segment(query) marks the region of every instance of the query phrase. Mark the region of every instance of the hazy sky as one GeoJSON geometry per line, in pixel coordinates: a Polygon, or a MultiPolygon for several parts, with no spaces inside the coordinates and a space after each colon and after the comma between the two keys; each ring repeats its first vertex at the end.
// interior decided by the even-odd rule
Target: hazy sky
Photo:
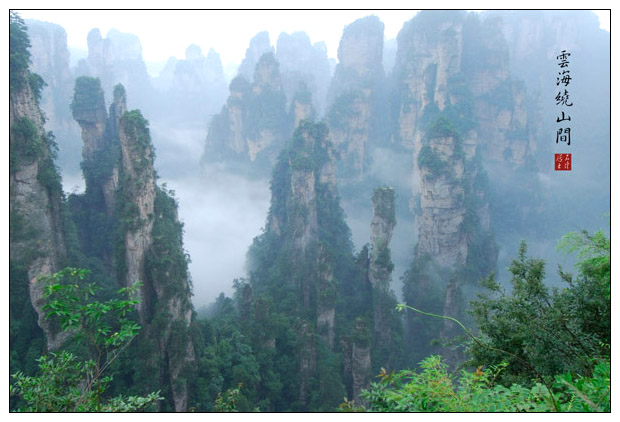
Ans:
{"type": "MultiPolygon", "coordinates": [[[[179,59],[184,58],[186,48],[193,43],[199,45],[205,55],[211,47],[219,53],[224,66],[232,62],[239,64],[244,56],[250,40],[257,32],[269,30],[271,44],[275,45],[280,32],[305,31],[313,42],[325,41],[328,48],[328,55],[335,58],[343,28],[357,19],[374,14],[378,16],[385,25],[385,39],[395,38],[405,22],[415,15],[415,10],[345,10],[295,11],[261,10],[257,11],[241,10],[216,11],[194,10],[24,10],[19,12],[23,18],[52,22],[63,26],[67,32],[69,46],[87,50],[87,33],[94,28],[99,28],[104,38],[111,28],[136,35],[140,38],[144,60],[152,62],[166,61],[171,55],[179,59]]],[[[609,30],[609,12],[599,12],[605,29],[609,30]]]]}
{"type": "Polygon", "coordinates": [[[224,65],[230,62],[239,63],[244,56],[250,40],[257,32],[269,30],[271,45],[275,45],[280,32],[306,31],[312,42],[326,41],[329,57],[336,57],[339,42],[344,26],[362,17],[375,14],[385,23],[385,39],[395,38],[404,22],[412,18],[416,12],[412,11],[235,11],[198,11],[176,10],[171,11],[143,10],[106,11],[46,10],[25,10],[20,12],[23,18],[52,22],[63,26],[67,32],[69,46],[87,50],[87,33],[94,28],[99,28],[104,37],[111,28],[137,35],[140,39],[145,60],[154,62],[166,60],[171,56],[184,58],[186,48],[193,43],[199,45],[205,54],[210,48],[214,48],[220,55],[224,65]]]}

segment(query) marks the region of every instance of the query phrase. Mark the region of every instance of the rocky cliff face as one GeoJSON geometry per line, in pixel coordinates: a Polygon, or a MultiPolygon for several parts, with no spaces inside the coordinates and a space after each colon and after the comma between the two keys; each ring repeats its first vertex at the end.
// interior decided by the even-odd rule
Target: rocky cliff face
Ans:
{"type": "MultiPolygon", "coordinates": [[[[267,343],[261,335],[254,342],[262,351],[266,344],[275,344],[275,353],[292,346],[295,351],[295,366],[299,374],[295,385],[294,400],[300,403],[300,410],[315,409],[323,404],[317,403],[315,385],[328,382],[324,370],[337,371],[331,375],[336,377],[335,390],[340,385],[341,369],[334,366],[343,340],[338,334],[339,306],[347,306],[337,299],[343,295],[343,279],[351,276],[352,255],[348,229],[345,224],[338,201],[333,152],[326,125],[302,120],[289,143],[277,161],[272,182],[272,200],[265,233],[256,239],[248,255],[248,267],[252,289],[257,298],[262,295],[273,303],[272,313],[285,315],[296,335],[295,346],[289,345],[290,340],[280,329],[266,336],[273,341],[267,343]]],[[[353,342],[346,342],[352,354],[353,342]]],[[[256,298],[253,307],[259,305],[256,298]]]]}
{"type": "Polygon", "coordinates": [[[89,78],[80,78],[76,84],[76,90],[72,104],[73,116],[80,126],[82,133],[82,138],[84,143],[82,153],[84,161],[91,161],[96,159],[96,153],[104,148],[106,141],[104,138],[108,118],[105,103],[103,91],[98,80],[89,78]]]}
{"type": "Polygon", "coordinates": [[[269,90],[280,92],[282,91],[281,77],[280,73],[279,64],[272,53],[267,53],[261,57],[255,67],[252,88],[252,93],[258,95],[269,90]]]}
{"type": "Polygon", "coordinates": [[[318,241],[317,192],[321,192],[322,199],[333,201],[337,199],[334,163],[334,155],[331,144],[327,136],[327,128],[321,125],[316,126],[310,122],[305,122],[296,129],[291,152],[288,156],[286,163],[288,169],[289,188],[288,192],[283,192],[271,200],[277,202],[279,206],[273,207],[269,215],[267,230],[279,236],[282,235],[281,227],[285,225],[291,228],[295,246],[299,252],[303,252],[312,244],[318,241]],[[303,212],[299,210],[308,210],[303,212]]]}
{"type": "Polygon", "coordinates": [[[511,71],[511,64],[516,61],[508,55],[508,45],[502,31],[502,23],[500,19],[489,18],[478,21],[471,17],[465,22],[463,72],[469,75],[468,84],[475,101],[475,113],[478,123],[477,130],[481,145],[485,148],[485,154],[489,159],[509,163],[514,167],[523,165],[531,158],[536,146],[533,128],[529,122],[534,116],[528,116],[525,87],[521,79],[516,81],[515,76],[521,78],[519,74],[511,71]]]}
{"type": "MultiPolygon", "coordinates": [[[[390,289],[391,281],[391,276],[394,266],[391,260],[390,244],[394,228],[396,224],[395,209],[395,193],[393,188],[384,187],[375,189],[372,199],[373,213],[371,225],[371,249],[369,262],[368,277],[373,290],[373,312],[374,316],[373,325],[373,344],[385,349],[393,349],[392,338],[392,331],[393,327],[392,314],[394,307],[395,298],[390,289]]],[[[384,367],[394,365],[393,359],[388,358],[384,361],[376,363],[384,367]]]]}
{"type": "Polygon", "coordinates": [[[266,30],[258,33],[250,40],[250,44],[246,51],[245,57],[239,67],[238,72],[238,76],[242,76],[251,83],[255,75],[255,68],[261,57],[265,54],[270,53],[274,54],[275,52],[270,43],[269,34],[266,30]]]}
{"type": "Polygon", "coordinates": [[[12,63],[12,70],[9,102],[10,156],[9,191],[10,233],[10,266],[23,269],[26,274],[25,280],[11,280],[12,284],[17,282],[26,283],[30,298],[30,302],[38,317],[38,324],[44,332],[48,350],[56,350],[67,336],[58,333],[49,320],[44,318],[43,305],[43,287],[39,281],[40,277],[47,276],[59,270],[60,261],[64,254],[64,240],[61,216],[62,191],[58,174],[53,161],[53,138],[45,131],[43,114],[39,106],[36,93],[29,82],[30,73],[27,68],[15,70],[12,63]]]}
{"type": "MultiPolygon", "coordinates": [[[[154,158],[146,123],[135,113],[121,116],[118,133],[121,154],[120,167],[123,206],[127,212],[129,219],[125,233],[124,242],[126,270],[124,284],[130,286],[145,279],[145,256],[152,244],[152,235],[156,185],[153,164],[154,158]]],[[[141,289],[141,301],[138,305],[138,311],[142,321],[146,320],[150,313],[149,307],[152,300],[148,295],[149,286],[145,285],[141,289]]]]}
{"type": "MultiPolygon", "coordinates": [[[[402,145],[413,150],[413,204],[419,236],[414,263],[405,286],[405,300],[409,303],[451,316],[461,316],[464,303],[460,292],[464,286],[494,269],[497,256],[491,225],[487,180],[482,162],[499,162],[512,169],[525,163],[530,152],[530,138],[527,128],[528,118],[524,102],[523,85],[511,80],[504,39],[496,21],[480,21],[475,14],[454,11],[446,12],[423,11],[405,25],[398,37],[398,51],[393,75],[399,91],[396,137],[402,145]]],[[[426,327],[414,316],[409,318],[409,339],[417,338],[418,346],[428,353],[432,350],[420,345],[439,335],[450,337],[446,329],[426,327]]]]}
{"type": "Polygon", "coordinates": [[[431,138],[428,146],[424,146],[419,157],[420,166],[418,174],[421,192],[420,203],[421,212],[419,226],[419,240],[417,252],[418,256],[429,254],[441,265],[447,267],[464,264],[467,256],[468,240],[461,228],[466,212],[465,201],[465,171],[464,156],[454,136],[431,138]],[[444,165],[443,171],[438,170],[444,165]]]}
{"type": "MultiPolygon", "coordinates": [[[[319,296],[317,305],[320,310],[317,317],[321,325],[326,325],[331,344],[333,344],[334,315],[333,288],[333,274],[330,263],[319,244],[319,201],[336,201],[336,192],[333,165],[333,153],[324,127],[315,128],[311,123],[305,122],[295,131],[292,151],[286,162],[289,174],[288,191],[284,197],[274,199],[282,204],[271,209],[279,209],[281,212],[271,212],[269,216],[267,230],[277,236],[286,236],[290,243],[294,258],[303,261],[311,261],[316,268],[321,268],[319,284],[327,289],[324,300],[319,296]],[[281,229],[285,227],[289,230],[285,234],[281,229]]],[[[317,297],[318,287],[312,279],[299,279],[303,306],[307,307],[311,306],[311,298],[317,297]]]]}
{"type": "Polygon", "coordinates": [[[121,154],[120,178],[121,182],[120,197],[124,202],[124,215],[129,214],[131,220],[125,223],[124,249],[125,273],[125,284],[130,285],[141,280],[139,312],[141,321],[146,325],[148,335],[158,339],[158,353],[161,364],[161,375],[169,377],[175,411],[186,411],[189,391],[182,373],[193,365],[195,360],[193,341],[189,334],[193,310],[191,303],[187,264],[181,242],[181,229],[174,200],[167,193],[156,186],[153,165],[153,151],[147,124],[138,111],[124,113],[119,122],[119,135],[121,154]],[[148,322],[161,318],[165,323],[160,327],[148,322]],[[167,262],[162,262],[162,257],[172,258],[167,262]]]}
{"type": "Polygon", "coordinates": [[[322,42],[312,44],[307,34],[303,32],[296,32],[289,34],[282,32],[278,38],[277,42],[276,57],[279,62],[283,88],[287,99],[287,106],[290,107],[291,102],[300,84],[304,84],[307,90],[313,94],[312,105],[319,115],[323,115],[325,108],[325,103],[331,74],[326,45],[322,42]]]}
{"type": "Polygon", "coordinates": [[[345,28],[339,45],[338,56],[339,61],[328,93],[328,122],[333,143],[340,152],[343,159],[343,173],[349,173],[347,176],[359,179],[363,178],[368,159],[367,154],[369,140],[374,134],[376,123],[377,89],[383,78],[382,54],[383,44],[383,25],[375,15],[355,21],[345,28]]]}
{"type": "Polygon", "coordinates": [[[383,34],[384,24],[375,16],[370,16],[358,20],[348,25],[344,29],[338,50],[338,58],[339,62],[334,75],[334,85],[331,89],[333,98],[344,91],[374,82],[383,72],[382,60],[383,48],[383,34]]]}
{"type": "Polygon", "coordinates": [[[289,114],[292,118],[292,124],[293,128],[297,128],[303,120],[314,120],[316,115],[315,108],[313,107],[312,96],[310,92],[302,81],[298,89],[293,97],[289,114]]]}
{"type": "Polygon", "coordinates": [[[174,199],[156,185],[153,164],[154,156],[147,123],[138,111],[125,112],[119,122],[119,136],[121,155],[119,174],[120,184],[117,201],[124,201],[122,214],[130,220],[125,220],[124,255],[125,270],[124,279],[127,286],[139,281],[143,284],[140,290],[140,303],[138,310],[142,323],[146,325],[146,336],[158,339],[157,355],[160,362],[161,376],[169,379],[175,411],[186,411],[188,398],[187,382],[181,373],[193,365],[195,360],[193,341],[189,334],[193,310],[190,299],[190,289],[185,254],[182,248],[181,231],[174,199]],[[163,326],[150,323],[157,319],[165,321],[163,326]]]}
{"type": "Polygon", "coordinates": [[[249,157],[251,161],[255,161],[259,153],[265,151],[272,162],[275,158],[277,153],[280,149],[287,134],[285,123],[286,119],[286,114],[284,106],[285,98],[281,83],[279,65],[272,53],[268,53],[262,56],[256,66],[254,74],[254,82],[252,86],[252,97],[249,104],[248,119],[245,126],[249,157]]]}
{"type": "Polygon", "coordinates": [[[190,45],[186,51],[184,60],[178,60],[170,61],[156,82],[168,98],[170,103],[167,107],[168,120],[173,115],[175,123],[182,122],[194,123],[199,122],[203,124],[212,115],[217,113],[225,102],[227,94],[226,81],[219,54],[211,48],[205,56],[197,45],[190,45]]]}
{"type": "Polygon", "coordinates": [[[396,222],[395,213],[395,196],[394,189],[385,187],[376,189],[372,197],[373,215],[371,225],[371,246],[369,279],[373,287],[378,287],[385,291],[389,290],[392,268],[389,256],[389,247],[396,222]]]}
{"type": "Polygon", "coordinates": [[[47,85],[42,89],[41,107],[46,117],[46,127],[55,134],[59,149],[57,162],[65,175],[79,173],[79,155],[81,143],[79,128],[72,117],[69,105],[71,99],[74,82],[73,72],[70,68],[70,56],[67,44],[67,36],[65,30],[58,25],[39,21],[27,20],[28,32],[31,42],[31,70],[42,77],[47,85]]]}
{"type": "Polygon", "coordinates": [[[74,97],[71,106],[74,118],[81,129],[83,142],[82,153],[82,167],[87,189],[83,195],[69,195],[69,205],[77,225],[80,247],[86,254],[96,256],[103,260],[110,268],[114,267],[114,253],[111,245],[116,219],[116,191],[119,181],[119,170],[117,158],[118,150],[118,119],[126,109],[124,89],[119,87],[115,92],[114,101],[110,107],[110,117],[106,111],[104,94],[98,79],[82,77],[76,80],[74,97]],[[101,232],[91,230],[96,226],[101,232]],[[94,208],[104,213],[93,212],[94,208]]]}
{"type": "MultiPolygon", "coordinates": [[[[494,270],[498,258],[491,224],[488,194],[488,183],[486,174],[479,164],[479,155],[469,156],[465,141],[455,132],[439,130],[439,125],[448,123],[441,118],[425,136],[418,158],[418,181],[421,192],[418,207],[418,221],[419,235],[414,262],[406,283],[404,298],[410,305],[458,318],[465,318],[464,309],[466,301],[461,293],[465,289],[471,291],[477,280],[494,270]]],[[[459,333],[450,324],[432,327],[416,316],[409,315],[409,338],[414,349],[423,350],[426,354],[440,351],[428,348],[430,338],[449,338],[459,333]]],[[[457,353],[441,350],[450,364],[458,363],[457,353]]]]}
{"type": "Polygon", "coordinates": [[[274,49],[270,46],[268,32],[258,34],[252,39],[237,77],[230,82],[228,99],[220,113],[214,116],[209,126],[202,163],[211,163],[224,161],[237,163],[262,172],[268,172],[285,142],[302,120],[314,118],[323,91],[317,96],[313,95],[313,89],[323,90],[330,72],[325,49],[320,45],[311,45],[308,37],[304,33],[282,34],[279,39],[278,56],[274,56],[274,49]]]}
{"type": "Polygon", "coordinates": [[[71,202],[83,250],[103,260],[110,274],[115,274],[119,284],[127,286],[140,282],[137,308],[139,319],[144,328],[136,343],[143,349],[141,358],[151,365],[143,376],[160,385],[170,385],[171,408],[185,412],[188,398],[187,382],[182,374],[194,365],[195,358],[192,338],[189,334],[193,310],[190,299],[190,291],[186,257],[182,245],[182,227],[178,220],[175,200],[165,191],[157,186],[154,168],[154,154],[147,122],[138,110],[127,111],[125,90],[121,84],[114,88],[114,100],[107,115],[104,105],[104,95],[98,79],[83,77],[77,80],[73,108],[74,116],[82,127],[84,140],[83,165],[87,186],[84,195],[72,195],[71,202]],[[111,234],[91,233],[98,228],[111,234]]]}
{"type": "Polygon", "coordinates": [[[252,85],[244,77],[238,76],[230,83],[230,94],[226,104],[218,115],[214,116],[209,128],[202,163],[218,161],[226,158],[230,161],[239,161],[245,163],[254,163],[255,166],[267,168],[273,164],[290,131],[289,117],[285,110],[286,99],[283,91],[279,66],[272,53],[265,53],[256,64],[252,85]]]}
{"type": "Polygon", "coordinates": [[[67,45],[67,35],[65,30],[59,25],[43,22],[27,20],[28,32],[31,42],[31,50],[32,60],[31,67],[32,71],[40,75],[46,82],[47,86],[43,91],[41,106],[45,113],[48,126],[54,128],[54,132],[58,129],[73,126],[68,106],[70,102],[73,79],[69,63],[69,51],[67,45]]]}
{"type": "MultiPolygon", "coordinates": [[[[548,163],[548,158],[561,150],[553,141],[549,142],[548,134],[553,135],[557,129],[558,107],[554,99],[558,91],[557,78],[559,69],[557,57],[563,49],[570,53],[570,65],[571,75],[580,75],[572,80],[567,88],[572,97],[588,107],[577,107],[577,101],[570,111],[571,123],[579,122],[580,132],[587,138],[587,142],[570,145],[574,153],[582,156],[581,173],[576,173],[574,168],[571,175],[574,179],[572,185],[598,183],[609,174],[609,98],[610,62],[609,53],[610,34],[599,27],[598,17],[591,11],[581,10],[556,10],[552,11],[489,11],[481,15],[487,20],[497,20],[505,39],[505,45],[510,57],[510,72],[524,82],[528,90],[523,92],[525,105],[532,109],[532,104],[536,104],[536,118],[528,120],[528,131],[536,142],[530,142],[531,153],[535,156],[539,168],[553,172],[548,163]]],[[[580,197],[583,204],[598,200],[588,198],[588,187],[577,195],[573,192],[574,197],[580,197]]],[[[579,207],[579,203],[574,203],[573,207],[579,207]]]]}
{"type": "Polygon", "coordinates": [[[524,164],[530,150],[530,140],[527,128],[527,114],[524,102],[523,85],[511,80],[505,42],[497,21],[490,20],[480,21],[477,16],[463,12],[437,12],[427,11],[419,14],[404,26],[398,37],[398,51],[394,74],[401,91],[398,115],[398,136],[403,144],[414,150],[414,197],[420,198],[417,206],[419,235],[418,256],[429,254],[442,266],[465,265],[473,237],[465,231],[467,213],[474,213],[477,226],[485,233],[489,231],[488,204],[477,203],[472,210],[467,204],[472,191],[472,182],[482,170],[479,157],[508,163],[512,166],[524,164]]]}
{"type": "Polygon", "coordinates": [[[120,82],[129,91],[131,99],[142,109],[150,109],[152,105],[149,100],[151,93],[151,84],[142,55],[142,48],[138,37],[132,34],[122,33],[114,29],[109,30],[106,38],[103,38],[99,29],[95,28],[89,32],[87,39],[88,47],[88,57],[79,61],[75,71],[76,76],[88,76],[100,78],[103,90],[109,99],[112,95],[114,86],[120,82]]]}
{"type": "Polygon", "coordinates": [[[398,38],[398,49],[394,74],[400,95],[397,136],[403,145],[413,149],[415,157],[419,152],[425,128],[437,114],[442,112],[462,114],[465,110],[459,110],[459,106],[474,110],[469,126],[462,130],[464,134],[467,130],[475,128],[478,143],[485,149],[485,158],[510,163],[512,167],[524,164],[532,147],[532,138],[528,128],[523,85],[511,79],[506,43],[497,20],[489,19],[482,21],[474,14],[454,11],[446,12],[429,11],[421,13],[405,24],[398,38]]]}

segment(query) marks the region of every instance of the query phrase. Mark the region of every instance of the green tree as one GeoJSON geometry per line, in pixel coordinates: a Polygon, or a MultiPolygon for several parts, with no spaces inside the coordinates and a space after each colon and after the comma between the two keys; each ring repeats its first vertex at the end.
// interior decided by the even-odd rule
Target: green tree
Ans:
{"type": "Polygon", "coordinates": [[[509,294],[491,276],[482,283],[492,295],[483,294],[473,304],[472,314],[478,324],[480,344],[472,342],[470,350],[473,365],[491,365],[507,360],[510,364],[501,377],[503,382],[527,383],[539,373],[546,377],[562,373],[575,373],[591,377],[597,362],[610,359],[611,312],[610,295],[610,241],[600,232],[593,235],[583,232],[567,234],[560,243],[561,250],[579,251],[578,276],[574,277],[560,268],[559,274],[567,284],[566,288],[550,290],[544,283],[545,271],[544,261],[527,257],[526,243],[521,244],[518,257],[510,266],[512,290],[509,294]],[[514,357],[497,350],[509,351],[514,357]]]}
{"type": "Polygon", "coordinates": [[[30,42],[27,31],[27,27],[24,21],[16,12],[10,10],[10,39],[9,39],[10,89],[11,93],[14,89],[20,89],[27,80],[28,72],[28,66],[30,62],[30,42]]]}
{"type": "Polygon", "coordinates": [[[160,398],[158,393],[151,393],[144,397],[132,396],[126,397],[120,396],[109,399],[105,403],[101,403],[101,397],[105,391],[106,384],[111,381],[111,377],[102,377],[95,379],[97,371],[94,360],[80,362],[76,356],[71,353],[64,351],[49,357],[43,356],[36,360],[41,374],[35,377],[27,376],[20,372],[13,375],[14,384],[10,386],[10,393],[19,395],[27,404],[18,411],[36,412],[129,412],[147,409],[160,398]]]}
{"type": "Polygon", "coordinates": [[[339,408],[344,411],[544,411],[610,412],[610,240],[601,231],[591,235],[584,231],[579,233],[569,233],[560,241],[558,249],[568,252],[578,252],[578,276],[574,277],[560,268],[559,274],[569,287],[550,290],[544,285],[545,265],[543,260],[528,258],[525,242],[521,244],[518,257],[510,266],[512,290],[508,295],[491,275],[482,283],[495,297],[480,294],[480,300],[473,302],[473,312],[481,335],[475,337],[459,320],[423,311],[403,304],[397,305],[398,310],[408,309],[425,316],[449,320],[460,326],[470,337],[471,364],[478,369],[472,374],[463,370],[458,378],[451,376],[437,355],[422,360],[420,373],[409,370],[388,374],[382,371],[380,383],[374,383],[360,397],[368,403],[365,408],[346,401],[339,408]]]}
{"type": "Polygon", "coordinates": [[[215,401],[214,408],[216,412],[238,412],[237,408],[237,404],[242,386],[240,383],[237,388],[232,389],[228,389],[223,396],[219,392],[215,401]]]}
{"type": "Polygon", "coordinates": [[[420,363],[421,371],[406,370],[388,373],[384,370],[378,375],[379,381],[371,383],[370,387],[359,395],[366,403],[363,407],[347,400],[339,406],[339,411],[406,412],[551,412],[555,411],[570,412],[610,412],[610,367],[608,362],[601,362],[595,368],[593,377],[578,377],[574,379],[569,373],[556,376],[553,388],[549,389],[540,383],[536,383],[532,386],[524,386],[520,384],[505,386],[498,383],[498,377],[508,368],[506,363],[485,368],[481,366],[472,371],[462,370],[458,377],[450,374],[447,365],[441,361],[440,356],[429,356],[420,363]]]}
{"type": "Polygon", "coordinates": [[[46,318],[52,318],[57,321],[61,328],[86,346],[90,359],[81,363],[74,354],[64,351],[52,355],[52,357],[43,356],[37,359],[40,375],[32,377],[19,372],[12,375],[13,383],[10,387],[11,394],[19,395],[26,404],[18,410],[34,412],[43,411],[135,411],[147,408],[160,399],[159,393],[151,393],[144,397],[115,397],[104,401],[105,387],[113,378],[103,374],[136,335],[140,328],[129,316],[138,301],[131,299],[139,285],[118,290],[118,295],[128,297],[128,299],[110,299],[102,302],[95,299],[96,287],[92,284],[84,284],[83,280],[90,272],[86,269],[66,268],[39,281],[44,284],[44,297],[47,302],[43,308],[46,313],[46,318]]]}
{"type": "Polygon", "coordinates": [[[463,370],[457,379],[448,372],[448,365],[442,362],[440,356],[430,356],[420,363],[421,371],[405,370],[389,373],[383,371],[379,374],[380,382],[371,383],[371,387],[360,394],[361,398],[369,403],[366,407],[357,407],[352,403],[344,403],[340,406],[342,410],[393,412],[444,412],[521,411],[553,411],[553,405],[549,398],[549,392],[540,383],[529,389],[520,385],[514,385],[509,388],[494,384],[495,378],[506,365],[490,368],[484,371],[478,368],[474,372],[463,370]]]}

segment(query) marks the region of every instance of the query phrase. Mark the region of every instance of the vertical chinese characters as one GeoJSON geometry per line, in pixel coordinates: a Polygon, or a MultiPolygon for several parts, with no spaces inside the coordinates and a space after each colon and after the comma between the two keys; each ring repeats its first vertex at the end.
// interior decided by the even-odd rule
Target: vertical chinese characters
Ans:
{"type": "MultiPolygon", "coordinates": [[[[563,49],[557,57],[559,69],[556,79],[556,86],[559,88],[555,97],[556,104],[559,108],[561,115],[556,118],[556,123],[562,123],[563,127],[558,127],[556,131],[556,144],[564,143],[569,147],[571,144],[571,127],[567,124],[572,120],[566,108],[574,106],[573,105],[568,88],[572,80],[569,67],[569,58],[572,54],[563,49]]],[[[571,154],[555,154],[555,170],[571,170],[571,154]],[[560,162],[557,161],[560,156],[560,162]]]]}

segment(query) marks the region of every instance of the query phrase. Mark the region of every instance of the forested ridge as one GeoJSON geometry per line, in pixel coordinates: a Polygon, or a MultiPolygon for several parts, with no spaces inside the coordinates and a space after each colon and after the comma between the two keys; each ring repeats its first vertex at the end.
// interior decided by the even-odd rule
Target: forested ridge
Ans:
{"type": "MultiPolygon", "coordinates": [[[[281,37],[275,50],[263,32],[252,39],[238,74],[227,87],[214,50],[206,58],[192,45],[168,81],[148,79],[142,62],[97,56],[110,53],[117,38],[130,47],[136,40],[128,35],[89,33],[89,56],[62,79],[49,68],[50,85],[33,70],[33,56],[44,43],[18,14],[10,11],[10,102],[9,411],[20,412],[611,412],[611,259],[609,225],[569,216],[558,218],[568,193],[551,194],[544,159],[553,152],[540,116],[551,111],[541,101],[537,75],[509,71],[513,60],[543,57],[542,49],[523,57],[517,23],[537,28],[539,14],[423,10],[404,25],[394,46],[384,41],[384,25],[376,15],[357,20],[344,28],[336,62],[330,64],[324,49],[301,32],[281,37]],[[270,200],[263,227],[246,247],[244,269],[212,303],[198,305],[193,295],[198,284],[210,282],[191,273],[191,263],[206,257],[187,251],[188,227],[183,217],[184,201],[159,173],[169,154],[159,155],[160,129],[166,125],[190,126],[209,111],[209,123],[202,127],[202,156],[193,156],[203,190],[216,172],[248,180],[268,180],[270,200]],[[80,172],[85,189],[69,193],[62,181],[68,167],[57,155],[78,133],[81,145],[80,172]],[[168,95],[172,110],[156,105],[168,95]],[[555,255],[566,262],[553,269],[555,255]]],[[[592,203],[582,205],[586,219],[609,212],[609,197],[587,177],[575,183],[575,192],[591,191],[592,203]]],[[[205,216],[222,205],[203,201],[198,214],[205,216]]],[[[609,146],[607,133],[592,131],[598,146],[609,146]]],[[[609,121],[604,104],[597,104],[603,112],[596,122],[609,121]]],[[[228,254],[227,244],[214,236],[200,242],[219,242],[228,254]]],[[[593,151],[593,162],[607,151],[593,151]]]]}

